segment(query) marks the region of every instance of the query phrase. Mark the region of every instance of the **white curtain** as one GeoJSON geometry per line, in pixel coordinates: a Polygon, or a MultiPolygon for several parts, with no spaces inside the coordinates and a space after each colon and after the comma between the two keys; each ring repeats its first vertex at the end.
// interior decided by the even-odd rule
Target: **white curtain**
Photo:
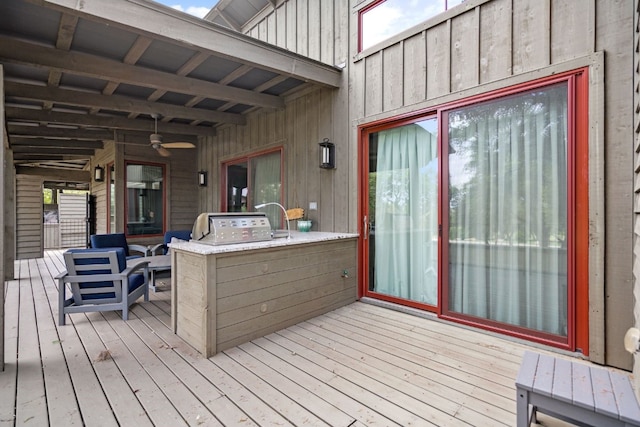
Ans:
{"type": "MultiPolygon", "coordinates": [[[[273,202],[281,203],[281,165],[280,152],[275,152],[250,159],[250,172],[251,174],[250,197],[254,206],[264,203],[273,202]]],[[[282,210],[277,206],[272,205],[264,208],[270,221],[271,227],[275,229],[280,228],[282,224],[281,219],[282,210]]]]}
{"type": "Polygon", "coordinates": [[[374,271],[374,291],[388,295],[434,305],[437,301],[437,236],[438,230],[437,199],[437,151],[436,118],[422,122],[382,131],[377,134],[377,156],[375,178],[375,203],[370,208],[375,229],[373,235],[375,256],[374,271]]]}
{"type": "Polygon", "coordinates": [[[544,89],[456,110],[449,114],[449,251],[449,310],[460,313],[562,336],[567,334],[567,91],[565,83],[544,89]]]}

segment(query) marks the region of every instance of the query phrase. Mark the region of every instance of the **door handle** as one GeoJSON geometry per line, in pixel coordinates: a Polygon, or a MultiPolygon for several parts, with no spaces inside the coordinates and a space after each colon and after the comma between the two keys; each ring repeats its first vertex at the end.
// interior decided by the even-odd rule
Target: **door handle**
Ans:
{"type": "Polygon", "coordinates": [[[365,215],[363,218],[363,236],[364,240],[367,240],[368,238],[369,231],[368,227],[369,227],[368,221],[368,217],[365,215]]]}

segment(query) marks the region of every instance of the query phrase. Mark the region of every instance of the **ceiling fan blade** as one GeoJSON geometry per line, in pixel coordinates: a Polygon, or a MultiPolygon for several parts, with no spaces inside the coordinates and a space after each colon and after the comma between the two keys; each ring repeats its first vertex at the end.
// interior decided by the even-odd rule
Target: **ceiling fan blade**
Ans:
{"type": "Polygon", "coordinates": [[[161,144],[162,147],[167,148],[195,148],[195,144],[194,144],[190,142],[166,142],[161,144]]]}
{"type": "Polygon", "coordinates": [[[161,146],[156,147],[158,148],[154,147],[160,155],[160,156],[165,157],[169,157],[171,154],[168,150],[161,146]]]}

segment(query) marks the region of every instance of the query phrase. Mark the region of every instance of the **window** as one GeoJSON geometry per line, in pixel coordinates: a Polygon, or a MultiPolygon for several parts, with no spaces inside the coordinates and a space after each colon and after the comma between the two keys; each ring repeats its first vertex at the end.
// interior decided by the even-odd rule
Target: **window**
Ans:
{"type": "MultiPolygon", "coordinates": [[[[224,164],[226,183],[224,190],[223,209],[229,212],[255,211],[254,206],[262,203],[275,202],[282,203],[282,150],[278,149],[274,151],[260,153],[231,161],[224,164]]],[[[264,210],[267,214],[272,227],[276,228],[282,225],[280,218],[281,210],[276,206],[267,206],[264,210]]]]}
{"type": "Polygon", "coordinates": [[[463,2],[465,0],[424,0],[420,1],[404,0],[379,0],[361,11],[359,16],[360,20],[360,51],[364,50],[405,30],[427,20],[432,17],[441,13],[450,8],[463,2]]]}
{"type": "Polygon", "coordinates": [[[164,181],[165,175],[165,166],[160,164],[126,163],[126,195],[125,200],[126,222],[126,235],[133,236],[162,235],[164,231],[165,191],[164,181]]]}
{"type": "Polygon", "coordinates": [[[444,318],[572,350],[588,348],[588,270],[588,223],[587,70],[579,70],[439,107],[431,111],[371,125],[362,130],[363,173],[361,177],[363,196],[360,202],[366,232],[363,241],[363,295],[432,311],[444,318]]]}

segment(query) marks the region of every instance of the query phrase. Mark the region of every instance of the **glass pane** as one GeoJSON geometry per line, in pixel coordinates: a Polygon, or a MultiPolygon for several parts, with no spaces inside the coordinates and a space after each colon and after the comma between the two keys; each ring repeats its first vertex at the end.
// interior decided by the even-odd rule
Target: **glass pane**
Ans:
{"type": "Polygon", "coordinates": [[[370,290],[387,295],[433,305],[437,304],[438,220],[438,197],[437,120],[435,118],[383,131],[371,135],[369,145],[369,216],[370,220],[369,249],[370,290]]]}
{"type": "Polygon", "coordinates": [[[561,336],[567,335],[567,85],[563,83],[523,94],[459,109],[449,113],[449,229],[449,310],[456,312],[561,336]]]}
{"type": "MultiPolygon", "coordinates": [[[[362,44],[361,49],[363,50],[391,37],[436,15],[446,10],[446,5],[445,0],[425,0],[421,1],[407,0],[387,0],[366,11],[362,15],[362,21],[361,36],[362,44]]],[[[454,0],[449,0],[451,4],[450,7],[455,3],[454,0]]]]}
{"type": "Polygon", "coordinates": [[[247,210],[247,197],[248,193],[247,182],[247,162],[240,163],[227,165],[227,212],[243,212],[247,210]]]}
{"type": "MultiPolygon", "coordinates": [[[[281,203],[281,156],[279,151],[250,159],[251,181],[250,191],[251,207],[261,204],[271,202],[281,203]]],[[[261,209],[267,213],[271,226],[275,229],[285,227],[282,217],[284,212],[277,206],[271,205],[261,209]]]]}
{"type": "Polygon", "coordinates": [[[127,234],[132,235],[163,234],[163,167],[161,166],[134,164],[128,164],[126,169],[127,191],[127,234]]]}

